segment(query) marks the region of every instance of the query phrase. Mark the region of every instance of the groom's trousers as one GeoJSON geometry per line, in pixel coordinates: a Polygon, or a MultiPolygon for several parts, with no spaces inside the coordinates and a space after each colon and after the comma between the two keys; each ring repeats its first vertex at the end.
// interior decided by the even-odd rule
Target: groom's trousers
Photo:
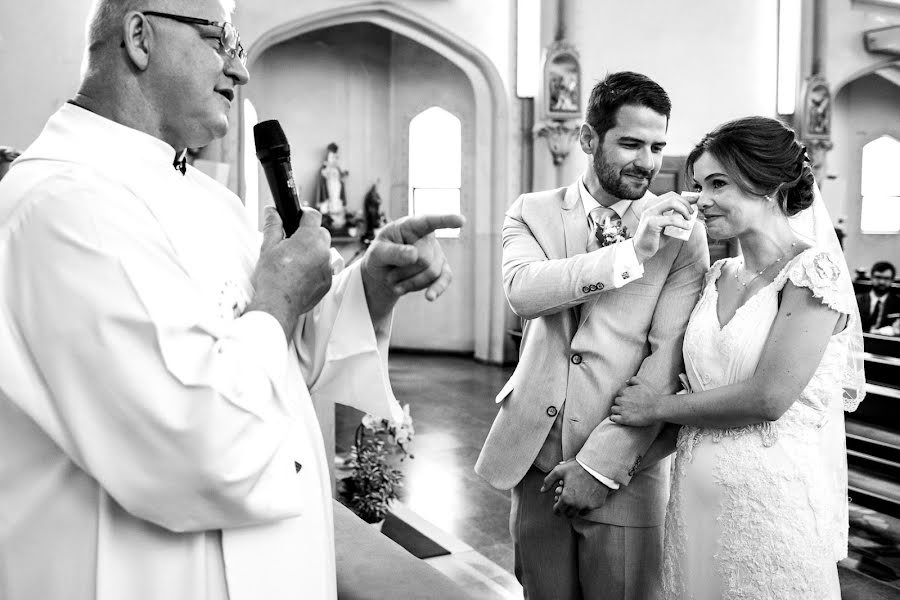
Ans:
{"type": "Polygon", "coordinates": [[[625,527],[554,515],[554,487],[543,493],[539,491],[546,474],[532,466],[520,483],[513,488],[510,530],[515,550],[515,572],[529,600],[654,600],[660,597],[660,584],[663,526],[641,527],[625,527]]]}

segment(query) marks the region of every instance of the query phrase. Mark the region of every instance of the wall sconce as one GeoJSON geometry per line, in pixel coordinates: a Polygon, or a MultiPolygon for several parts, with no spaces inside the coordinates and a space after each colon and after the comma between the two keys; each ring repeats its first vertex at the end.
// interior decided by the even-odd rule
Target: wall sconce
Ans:
{"type": "Polygon", "coordinates": [[[777,113],[781,115],[793,115],[796,109],[796,98],[799,79],[801,44],[802,0],[778,0],[778,33],[776,105],[777,113]]]}
{"type": "Polygon", "coordinates": [[[553,159],[553,164],[557,166],[561,165],[569,153],[578,135],[580,128],[576,122],[553,121],[541,123],[534,128],[534,136],[541,137],[546,139],[553,159]]]}

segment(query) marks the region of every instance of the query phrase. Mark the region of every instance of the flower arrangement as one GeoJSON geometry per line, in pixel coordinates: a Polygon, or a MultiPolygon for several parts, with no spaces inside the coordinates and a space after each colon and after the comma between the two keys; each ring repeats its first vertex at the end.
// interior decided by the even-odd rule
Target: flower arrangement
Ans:
{"type": "Polygon", "coordinates": [[[402,485],[403,473],[391,466],[389,459],[390,452],[389,445],[399,448],[403,454],[401,461],[407,456],[413,457],[408,451],[414,432],[408,404],[403,409],[404,416],[400,422],[393,422],[386,419],[376,419],[371,415],[365,415],[356,430],[355,443],[352,449],[348,463],[351,468],[350,475],[339,481],[339,495],[342,502],[367,523],[377,523],[385,518],[391,502],[398,498],[398,490],[402,485]]]}
{"type": "Polygon", "coordinates": [[[596,234],[601,248],[626,240],[630,236],[627,227],[622,222],[620,218],[611,219],[607,216],[602,225],[597,228],[596,234]]]}

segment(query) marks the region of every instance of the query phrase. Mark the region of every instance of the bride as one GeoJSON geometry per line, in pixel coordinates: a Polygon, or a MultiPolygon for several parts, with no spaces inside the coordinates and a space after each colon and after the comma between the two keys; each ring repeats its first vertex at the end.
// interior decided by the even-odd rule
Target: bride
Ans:
{"type": "Polygon", "coordinates": [[[700,195],[697,204],[712,239],[739,238],[742,256],[717,260],[708,273],[704,288],[686,329],[683,352],[691,393],[661,396],[633,379],[615,401],[610,419],[622,425],[641,426],[662,421],[681,425],[666,518],[663,580],[667,599],[840,599],[836,562],[847,552],[847,474],[843,410],[854,410],[864,395],[865,380],[861,362],[862,336],[849,273],[813,176],[806,151],[791,130],[772,118],[751,117],[725,123],[707,135],[687,157],[688,173],[700,195]]]}

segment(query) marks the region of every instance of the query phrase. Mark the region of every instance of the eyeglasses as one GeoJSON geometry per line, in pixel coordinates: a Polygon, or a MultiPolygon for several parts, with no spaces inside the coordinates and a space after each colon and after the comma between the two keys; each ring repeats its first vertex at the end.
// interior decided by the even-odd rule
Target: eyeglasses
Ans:
{"type": "Polygon", "coordinates": [[[142,11],[142,14],[149,16],[157,16],[188,24],[216,27],[220,29],[219,43],[221,48],[229,57],[238,59],[242,65],[246,66],[248,55],[241,44],[239,35],[233,24],[226,22],[220,22],[173,14],[153,11],[142,11]]]}

